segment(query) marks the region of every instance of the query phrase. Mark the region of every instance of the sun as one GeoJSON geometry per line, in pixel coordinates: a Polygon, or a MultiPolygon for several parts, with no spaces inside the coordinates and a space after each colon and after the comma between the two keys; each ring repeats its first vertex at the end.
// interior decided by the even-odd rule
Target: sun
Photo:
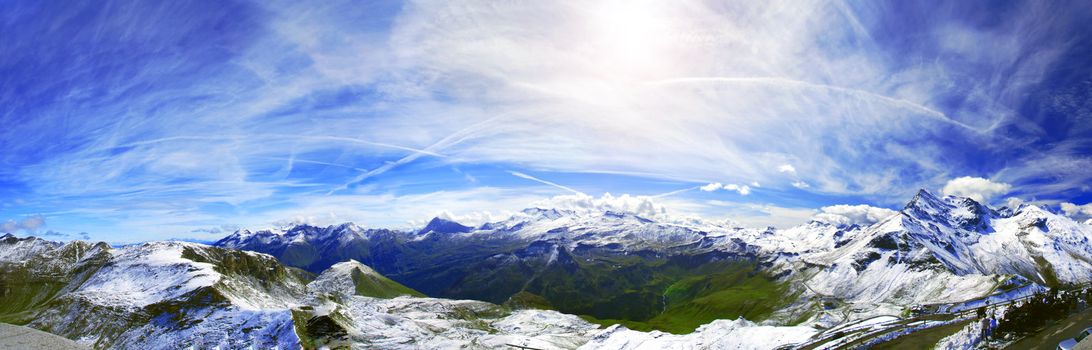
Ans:
{"type": "Polygon", "coordinates": [[[672,27],[663,7],[658,3],[651,1],[623,1],[613,0],[604,2],[591,12],[590,21],[590,38],[595,51],[595,58],[608,71],[618,75],[633,76],[645,76],[663,67],[670,42],[672,27]]]}

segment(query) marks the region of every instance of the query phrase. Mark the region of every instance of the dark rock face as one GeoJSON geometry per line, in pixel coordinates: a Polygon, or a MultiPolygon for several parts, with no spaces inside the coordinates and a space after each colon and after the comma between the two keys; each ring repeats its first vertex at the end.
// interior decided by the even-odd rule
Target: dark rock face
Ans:
{"type": "Polygon", "coordinates": [[[456,222],[436,217],[431,220],[424,228],[419,231],[420,234],[431,233],[429,232],[436,233],[446,234],[457,233],[464,233],[472,231],[472,227],[462,225],[456,222]]]}

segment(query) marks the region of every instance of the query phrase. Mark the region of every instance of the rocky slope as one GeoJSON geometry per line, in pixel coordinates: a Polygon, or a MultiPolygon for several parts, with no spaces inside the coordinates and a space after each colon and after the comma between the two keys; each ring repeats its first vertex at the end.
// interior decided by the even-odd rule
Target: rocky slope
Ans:
{"type": "Polygon", "coordinates": [[[339,263],[317,276],[285,267],[268,255],[180,242],[155,242],[118,248],[82,242],[59,243],[7,235],[0,239],[0,267],[5,319],[74,340],[86,346],[105,349],[268,348],[453,348],[476,349],[508,348],[511,343],[545,349],[573,349],[587,342],[599,327],[579,318],[552,311],[514,309],[479,301],[424,298],[422,294],[397,283],[354,261],[339,263]]]}
{"type": "Polygon", "coordinates": [[[513,344],[541,349],[765,348],[802,341],[820,330],[875,315],[898,315],[919,304],[956,302],[1002,292],[1086,282],[1092,279],[1092,227],[1035,206],[994,209],[965,198],[936,196],[923,191],[898,212],[870,226],[836,225],[817,221],[785,230],[739,228],[729,223],[645,216],[623,211],[576,211],[534,207],[507,219],[472,227],[437,218],[419,231],[365,229],[349,224],[326,227],[300,226],[278,231],[239,231],[217,243],[218,247],[178,242],[156,242],[120,247],[76,241],[63,243],[4,235],[0,240],[0,321],[29,325],[98,348],[142,349],[207,348],[506,348],[513,344]],[[604,329],[598,324],[621,324],[604,329]]]}
{"type": "Polygon", "coordinates": [[[967,198],[952,197],[940,198],[922,190],[902,211],[859,232],[833,249],[802,255],[800,261],[784,265],[791,266],[814,266],[819,268],[802,268],[804,283],[817,294],[894,313],[907,305],[956,302],[1031,283],[1048,286],[1092,281],[1092,230],[1066,217],[1051,213],[1039,207],[1026,205],[1001,211],[994,210],[967,198]]]}
{"type": "Polygon", "coordinates": [[[563,312],[616,320],[639,329],[660,329],[684,333],[715,319],[742,317],[779,323],[829,326],[850,319],[880,314],[900,314],[913,305],[954,302],[1031,284],[1049,286],[1092,280],[1091,227],[1031,205],[995,210],[968,198],[952,197],[940,198],[923,190],[898,213],[869,226],[841,226],[817,221],[784,230],[740,228],[728,223],[660,216],[648,217],[625,211],[581,211],[552,208],[530,208],[507,219],[472,227],[436,218],[420,231],[364,230],[350,224],[320,228],[302,225],[281,231],[239,231],[215,244],[219,246],[270,253],[288,264],[317,271],[343,260],[357,259],[394,280],[432,296],[473,299],[501,303],[516,295],[532,295],[563,312]]]}
{"type": "Polygon", "coordinates": [[[62,245],[33,238],[19,239],[7,235],[0,246],[9,258],[1,263],[4,300],[26,300],[6,310],[3,318],[66,337],[97,348],[136,348],[223,347],[234,348],[255,345],[263,347],[285,346],[297,343],[289,311],[305,293],[304,281],[297,272],[285,267],[268,255],[176,242],[157,242],[119,248],[76,241],[62,245]]]}

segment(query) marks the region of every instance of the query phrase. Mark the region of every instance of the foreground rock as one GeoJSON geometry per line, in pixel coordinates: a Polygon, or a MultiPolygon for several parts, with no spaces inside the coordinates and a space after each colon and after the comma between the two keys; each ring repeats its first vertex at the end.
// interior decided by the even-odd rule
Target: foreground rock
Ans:
{"type": "Polygon", "coordinates": [[[0,323],[0,349],[44,350],[89,350],[90,348],[79,344],[71,340],[52,334],[40,331],[29,327],[12,325],[0,323]]]}

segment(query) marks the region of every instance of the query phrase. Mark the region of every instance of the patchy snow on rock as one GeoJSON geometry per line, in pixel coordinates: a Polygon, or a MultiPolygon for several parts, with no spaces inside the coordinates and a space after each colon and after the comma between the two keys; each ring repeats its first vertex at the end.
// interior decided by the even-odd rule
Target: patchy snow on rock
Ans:
{"type": "Polygon", "coordinates": [[[20,263],[25,262],[32,257],[40,255],[60,247],[60,243],[54,242],[32,237],[26,238],[18,238],[9,233],[0,236],[0,262],[7,263],[20,263]]]}
{"type": "Polygon", "coordinates": [[[350,260],[333,265],[317,277],[314,281],[310,282],[307,286],[311,292],[322,293],[326,293],[345,296],[350,296],[356,294],[356,287],[352,278],[353,270],[358,270],[365,274],[369,275],[380,276],[378,273],[368,266],[360,263],[354,260],[350,260]]]}
{"type": "Polygon", "coordinates": [[[631,330],[619,325],[612,326],[595,335],[590,341],[579,349],[657,350],[678,349],[746,349],[765,350],[788,344],[802,343],[818,332],[814,328],[799,326],[786,327],[772,326],[761,326],[746,320],[739,319],[735,320],[720,320],[701,326],[692,333],[683,335],[670,334],[657,331],[643,332],[631,330]]]}
{"type": "Polygon", "coordinates": [[[198,288],[211,286],[219,282],[222,276],[215,271],[212,264],[195,262],[181,257],[184,247],[195,244],[178,242],[154,242],[121,249],[116,253],[112,263],[105,266],[96,273],[71,295],[83,297],[99,305],[140,307],[166,300],[177,298],[198,288]]]}
{"type": "Polygon", "coordinates": [[[167,319],[154,319],[151,323],[130,329],[123,333],[116,342],[115,348],[140,349],[239,349],[246,348],[269,349],[298,349],[300,341],[295,332],[290,310],[245,310],[234,308],[224,309],[204,309],[194,310],[200,314],[188,316],[202,321],[185,327],[179,327],[167,319]]]}
{"type": "Polygon", "coordinates": [[[450,349],[485,348],[508,349],[510,344],[542,349],[573,349],[586,342],[599,327],[575,316],[545,310],[523,310],[510,313],[496,305],[478,301],[404,297],[384,299],[355,296],[346,301],[347,315],[352,322],[351,338],[354,344],[362,348],[407,348],[450,349]]]}

